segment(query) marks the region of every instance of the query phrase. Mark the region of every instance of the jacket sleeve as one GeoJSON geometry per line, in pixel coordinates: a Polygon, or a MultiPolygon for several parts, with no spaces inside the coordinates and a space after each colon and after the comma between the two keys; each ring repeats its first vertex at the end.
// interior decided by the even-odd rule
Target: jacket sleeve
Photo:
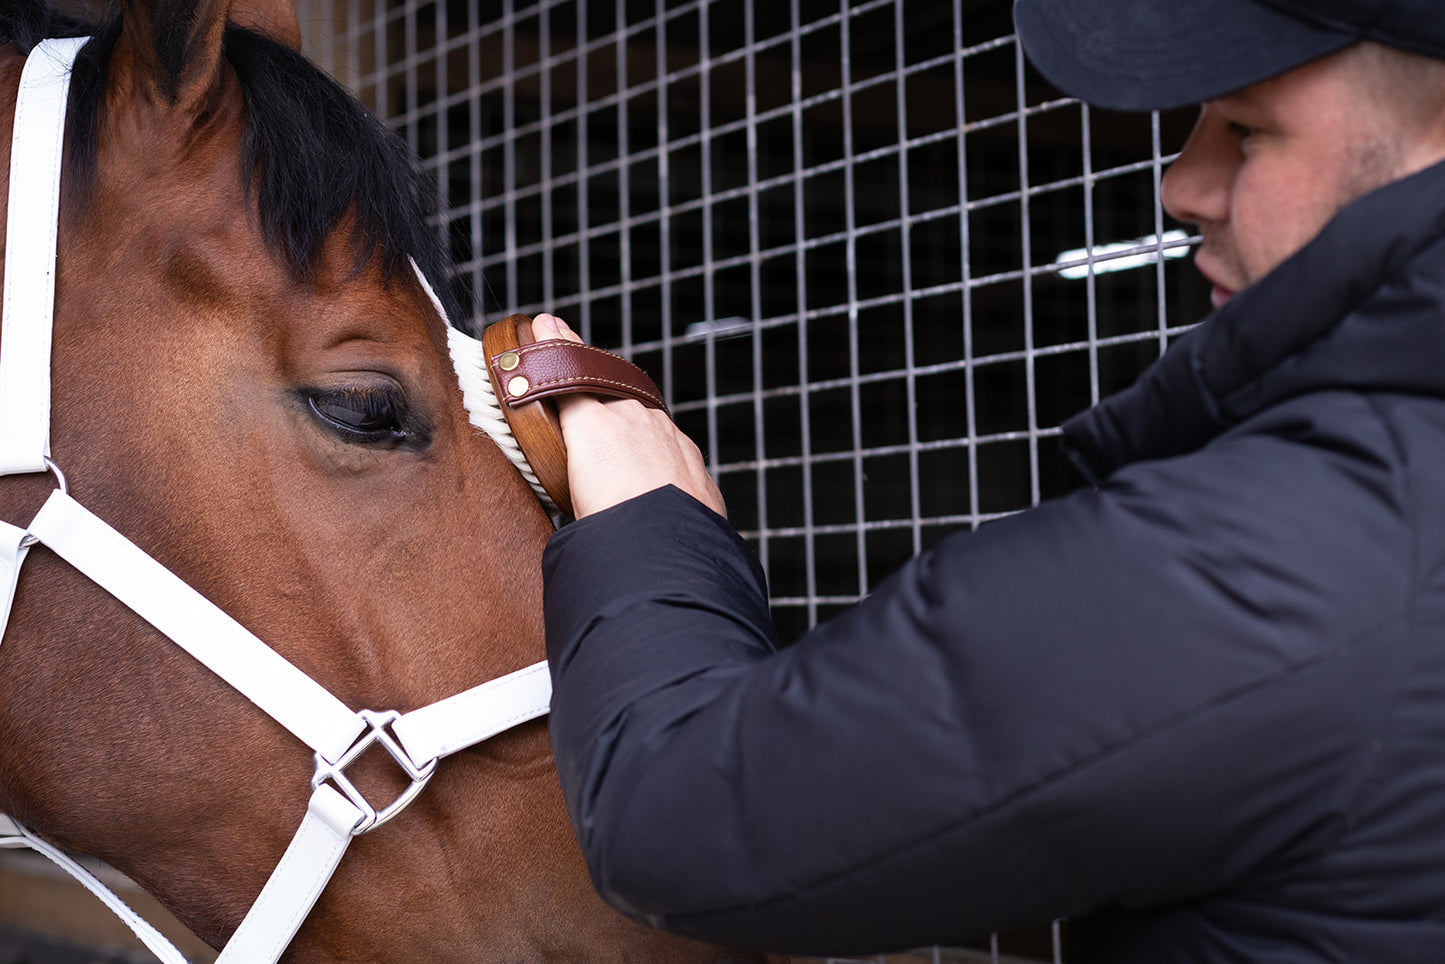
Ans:
{"type": "Polygon", "coordinates": [[[1389,646],[1408,583],[1397,494],[1377,476],[1358,471],[1358,454],[1319,448],[1294,464],[1311,485],[1270,477],[1272,439],[1245,439],[1212,448],[1206,469],[1188,457],[1126,469],[1105,485],[948,539],[912,561],[858,606],[776,650],[761,574],[748,549],[724,521],[675,489],[660,490],[564,528],[552,539],[544,563],[548,650],[555,682],[551,735],[563,790],[598,892],[631,917],[696,937],[795,953],[840,954],[970,940],[991,930],[1082,914],[1113,902],[1139,907],[1208,892],[1298,849],[1321,845],[1346,825],[1392,682],[1378,650],[1389,646]]]}

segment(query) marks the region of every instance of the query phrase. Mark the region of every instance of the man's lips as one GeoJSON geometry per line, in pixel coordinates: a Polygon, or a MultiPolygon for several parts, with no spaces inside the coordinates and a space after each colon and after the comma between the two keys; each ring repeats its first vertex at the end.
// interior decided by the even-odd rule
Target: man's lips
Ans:
{"type": "Polygon", "coordinates": [[[1234,291],[1217,284],[1212,287],[1210,294],[1210,300],[1213,307],[1217,310],[1223,307],[1234,295],[1234,291]]]}
{"type": "Polygon", "coordinates": [[[1212,285],[1210,296],[1211,305],[1217,310],[1222,307],[1236,294],[1237,289],[1229,287],[1220,282],[1215,274],[1201,256],[1196,255],[1195,262],[1196,267],[1204,278],[1212,285]]]}

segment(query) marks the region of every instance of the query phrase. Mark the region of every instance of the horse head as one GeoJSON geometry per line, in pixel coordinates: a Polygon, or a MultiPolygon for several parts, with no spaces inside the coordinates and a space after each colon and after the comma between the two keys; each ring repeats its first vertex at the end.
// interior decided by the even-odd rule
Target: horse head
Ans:
{"type": "MultiPolygon", "coordinates": [[[[127,0],[81,50],[73,71],[61,188],[52,365],[51,449],[74,497],[349,706],[412,711],[542,658],[539,556],[552,526],[525,482],[469,418],[449,352],[446,322],[421,277],[442,281],[442,253],[427,217],[425,180],[391,134],[300,54],[290,7],[168,0],[127,0]]],[[[0,809],[62,847],[103,858],[156,895],[199,935],[218,947],[238,925],[303,818],[314,765],[311,749],[43,544],[30,550],[0,653],[0,809]]],[[[357,839],[293,943],[287,960],[716,959],[719,951],[655,934],[613,913],[592,892],[555,783],[544,723],[536,721],[442,760],[427,790],[387,827],[357,839]]],[[[74,30],[33,0],[21,0],[0,34],[0,143],[9,143],[21,67],[40,37],[74,30]]],[[[0,478],[0,518],[24,527],[54,484],[45,475],[0,478]]],[[[384,758],[360,761],[356,779],[385,797],[406,784],[384,758]]]]}

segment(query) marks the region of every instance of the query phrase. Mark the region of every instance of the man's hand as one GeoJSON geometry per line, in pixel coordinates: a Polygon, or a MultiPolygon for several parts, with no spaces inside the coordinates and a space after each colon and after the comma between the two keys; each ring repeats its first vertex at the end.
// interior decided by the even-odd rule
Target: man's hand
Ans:
{"type": "MultiPolygon", "coordinates": [[[[727,512],[720,491],[706,467],[698,447],[661,410],[651,409],[632,399],[602,399],[592,395],[576,394],[556,397],[568,458],[568,480],[576,518],[581,518],[672,483],[724,517],[727,512]]],[[[538,340],[556,338],[581,343],[581,339],[561,319],[542,313],[533,319],[532,332],[538,340]]]]}

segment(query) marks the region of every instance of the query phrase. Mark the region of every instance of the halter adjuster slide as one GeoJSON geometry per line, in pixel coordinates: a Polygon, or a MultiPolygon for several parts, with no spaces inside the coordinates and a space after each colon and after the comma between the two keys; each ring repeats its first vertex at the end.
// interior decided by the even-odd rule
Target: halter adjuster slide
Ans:
{"type": "Polygon", "coordinates": [[[361,710],[358,714],[369,726],[336,763],[330,763],[319,753],[315,754],[316,768],[310,783],[313,789],[330,780],[364,816],[351,832],[353,836],[359,836],[384,824],[405,809],[425,787],[434,773],[438,759],[434,757],[418,767],[388,729],[402,715],[396,711],[361,710]],[[378,742],[401,767],[412,783],[392,803],[379,810],[372,806],[362,793],[345,775],[345,769],[378,742]]]}

